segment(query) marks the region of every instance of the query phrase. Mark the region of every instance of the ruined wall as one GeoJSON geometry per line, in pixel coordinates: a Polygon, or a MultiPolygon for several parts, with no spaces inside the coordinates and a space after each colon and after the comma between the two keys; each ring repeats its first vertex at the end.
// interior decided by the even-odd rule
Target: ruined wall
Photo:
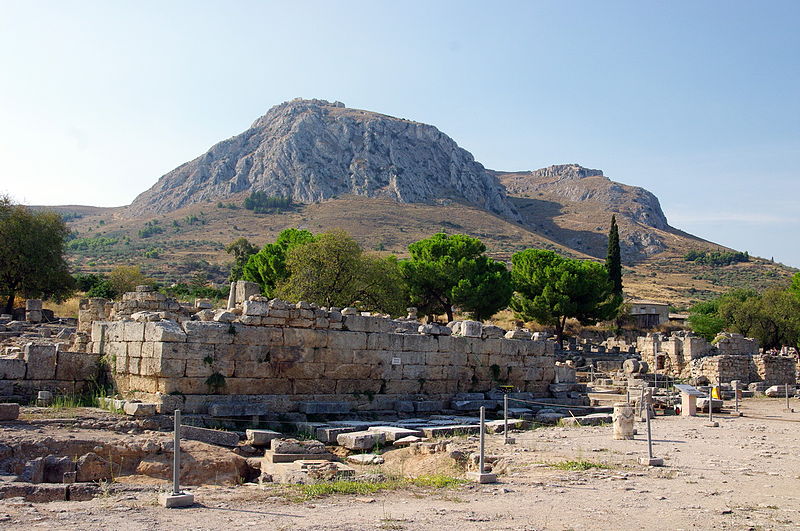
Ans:
{"type": "Polygon", "coordinates": [[[794,357],[764,354],[753,357],[755,369],[760,379],[764,381],[767,386],[789,384],[794,386],[797,382],[797,362],[794,357]]]}
{"type": "Polygon", "coordinates": [[[99,355],[90,353],[61,351],[58,344],[43,344],[27,343],[23,349],[9,348],[0,359],[0,397],[28,400],[35,398],[37,391],[44,390],[61,393],[79,393],[87,389],[90,381],[96,379],[98,372],[99,355]]]}
{"type": "MultiPolygon", "coordinates": [[[[449,327],[425,325],[425,335],[417,332],[420,323],[359,315],[344,315],[336,309],[320,309],[304,303],[291,306],[281,301],[252,297],[233,312],[204,310],[193,317],[160,318],[165,312],[116,311],[124,320],[93,323],[89,349],[97,355],[105,355],[112,363],[115,383],[122,394],[157,402],[164,411],[178,406],[188,412],[206,412],[209,406],[236,400],[269,405],[270,411],[297,411],[305,401],[350,401],[354,409],[375,410],[396,408],[398,402],[426,399],[449,400],[456,392],[487,391],[500,384],[514,385],[518,390],[545,396],[554,377],[554,342],[487,337],[504,331],[472,322],[458,328],[472,337],[452,335],[449,327]]],[[[130,302],[157,295],[128,293],[122,305],[141,307],[130,302]]],[[[152,301],[173,308],[171,301],[152,301]]]]}
{"type": "Polygon", "coordinates": [[[728,382],[738,380],[745,384],[760,380],[754,364],[753,357],[748,355],[718,355],[716,356],[708,356],[692,360],[683,375],[685,377],[699,378],[704,377],[712,384],[728,382]]]}

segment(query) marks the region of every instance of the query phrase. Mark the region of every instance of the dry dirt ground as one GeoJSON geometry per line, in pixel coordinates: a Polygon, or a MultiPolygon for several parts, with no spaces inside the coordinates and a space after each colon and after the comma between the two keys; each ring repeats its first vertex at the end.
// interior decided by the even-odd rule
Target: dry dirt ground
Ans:
{"type": "MultiPolygon", "coordinates": [[[[646,440],[640,435],[633,441],[612,441],[612,427],[543,428],[514,434],[517,444],[504,446],[501,435],[487,436],[489,454],[502,457],[497,469],[504,470],[497,484],[481,485],[468,484],[448,489],[418,488],[378,492],[370,495],[339,495],[298,502],[281,495],[280,485],[193,488],[198,504],[186,509],[164,509],[157,505],[155,492],[148,490],[103,496],[84,502],[27,503],[20,499],[0,500],[0,526],[4,529],[220,529],[286,529],[345,530],[380,529],[515,529],[799,529],[800,521],[800,401],[793,399],[794,413],[785,412],[782,399],[748,399],[743,404],[744,417],[718,416],[719,427],[707,427],[707,418],[659,417],[653,422],[654,454],[665,459],[665,467],[651,469],[637,464],[637,457],[647,454],[646,440]],[[608,466],[581,471],[560,470],[547,465],[567,460],[587,461],[608,466]]],[[[387,470],[400,463],[387,451],[387,470]]],[[[408,473],[415,463],[407,461],[403,465],[408,473]]],[[[643,423],[636,428],[643,434],[643,423]]]]}

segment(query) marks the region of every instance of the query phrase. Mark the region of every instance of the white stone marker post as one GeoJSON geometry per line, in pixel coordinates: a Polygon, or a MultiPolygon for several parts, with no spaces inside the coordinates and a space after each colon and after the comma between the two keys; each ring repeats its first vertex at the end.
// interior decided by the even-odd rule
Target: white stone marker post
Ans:
{"type": "Polygon", "coordinates": [[[707,405],[709,413],[708,422],[705,426],[712,427],[718,427],[719,423],[713,420],[713,389],[714,389],[713,385],[709,385],[709,391],[707,401],[707,405]]]}
{"type": "Polygon", "coordinates": [[[194,504],[194,496],[190,493],[182,492],[179,485],[180,465],[180,442],[181,414],[180,410],[174,410],[174,441],[173,464],[173,488],[172,493],[163,493],[159,495],[159,501],[161,505],[167,508],[177,508],[190,506],[194,504]]]}
{"type": "Polygon", "coordinates": [[[789,383],[785,384],[785,392],[786,408],[786,412],[792,413],[794,410],[790,408],[789,395],[789,383]]]}
{"type": "Polygon", "coordinates": [[[479,467],[477,472],[468,472],[467,477],[479,483],[494,483],[497,481],[496,474],[485,472],[485,464],[484,460],[485,448],[485,407],[481,405],[480,412],[480,426],[479,449],[479,467]]]}

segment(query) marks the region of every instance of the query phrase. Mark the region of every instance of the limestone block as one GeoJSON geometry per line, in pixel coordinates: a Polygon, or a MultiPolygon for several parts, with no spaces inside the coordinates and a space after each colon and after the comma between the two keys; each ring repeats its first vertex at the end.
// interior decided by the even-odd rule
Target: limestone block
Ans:
{"type": "Polygon", "coordinates": [[[293,346],[311,348],[322,348],[328,346],[328,334],[326,331],[310,329],[287,328],[283,330],[284,345],[289,346],[293,346]]]}
{"type": "Polygon", "coordinates": [[[403,336],[403,351],[417,351],[426,352],[438,350],[438,341],[436,337],[407,334],[403,336]]]}
{"type": "Polygon", "coordinates": [[[385,390],[386,394],[397,394],[402,395],[419,394],[421,389],[421,383],[416,380],[390,380],[386,382],[385,390]]]}
{"type": "Polygon", "coordinates": [[[143,343],[142,348],[142,358],[148,357],[152,357],[160,359],[186,359],[196,357],[204,358],[207,347],[202,345],[182,343],[174,343],[169,342],[165,343],[143,343]]]}
{"type": "MultiPolygon", "coordinates": [[[[279,375],[277,368],[269,362],[265,360],[259,361],[239,360],[235,360],[233,376],[239,378],[277,378],[279,375]]],[[[187,364],[187,375],[189,369],[187,364]]]]}
{"type": "Polygon", "coordinates": [[[22,379],[25,377],[26,367],[26,362],[22,359],[18,359],[0,358],[0,379],[13,380],[22,379]]]}
{"type": "Polygon", "coordinates": [[[257,296],[261,294],[260,286],[257,283],[240,280],[236,282],[235,291],[235,300],[237,304],[242,303],[245,301],[249,300],[250,296],[257,296]]]}
{"type": "Polygon", "coordinates": [[[306,414],[345,414],[351,412],[351,404],[348,402],[332,402],[311,401],[307,402],[301,402],[298,407],[299,411],[306,414]]]}
{"type": "Polygon", "coordinates": [[[266,301],[256,301],[258,300],[251,301],[247,300],[242,303],[242,311],[243,315],[252,316],[258,316],[265,317],[269,315],[269,303],[266,301]]]}
{"type": "Polygon", "coordinates": [[[144,335],[145,323],[133,321],[124,321],[123,324],[122,341],[136,341],[140,342],[144,340],[144,335]]]}
{"type": "Polygon", "coordinates": [[[380,350],[401,351],[404,334],[390,333],[385,334],[375,333],[367,334],[367,349],[372,350],[380,350]]]}
{"type": "Polygon", "coordinates": [[[263,318],[258,316],[243,315],[239,317],[239,322],[245,325],[258,326],[263,324],[263,318]]]}
{"type": "Polygon", "coordinates": [[[191,426],[181,425],[181,437],[190,440],[195,440],[215,445],[233,447],[238,445],[239,437],[235,432],[231,432],[201,428],[191,426]]]}
{"type": "Polygon", "coordinates": [[[404,364],[402,367],[402,377],[405,379],[425,379],[428,375],[428,367],[425,365],[420,365],[404,364]]]}
{"type": "Polygon", "coordinates": [[[334,380],[343,379],[368,379],[373,377],[373,367],[363,364],[358,364],[354,363],[350,364],[345,364],[329,363],[324,365],[323,373],[325,378],[334,380]]]}
{"type": "Polygon", "coordinates": [[[330,331],[328,334],[328,348],[335,350],[365,350],[367,347],[367,334],[363,332],[339,331],[330,331]]]}
{"type": "Polygon", "coordinates": [[[162,359],[156,370],[155,376],[166,378],[176,378],[183,377],[185,374],[187,360],[175,359],[162,359]]]}
{"type": "MultiPolygon", "coordinates": [[[[178,323],[174,321],[163,320],[163,321],[145,323],[145,341],[158,342],[185,342],[187,339],[187,335],[178,323]]],[[[195,322],[187,321],[186,324],[195,322]]]]}
{"type": "Polygon", "coordinates": [[[213,321],[215,313],[212,309],[204,309],[195,313],[195,318],[200,321],[213,321]]]}
{"type": "Polygon", "coordinates": [[[424,433],[420,430],[415,430],[406,428],[390,426],[374,426],[368,428],[367,431],[384,434],[386,442],[392,443],[401,438],[411,436],[422,437],[424,433]]]}
{"type": "Polygon", "coordinates": [[[341,379],[336,381],[336,393],[342,395],[352,395],[359,396],[364,395],[367,397],[378,393],[382,386],[382,381],[371,379],[341,379]]]}
{"type": "Polygon", "coordinates": [[[302,441],[290,438],[273,438],[270,442],[270,450],[276,454],[326,454],[328,453],[325,447],[320,441],[314,440],[308,440],[302,441]]]}
{"type": "Polygon", "coordinates": [[[16,420],[19,415],[19,404],[13,403],[0,403],[0,421],[16,420]]]}
{"type": "Polygon", "coordinates": [[[233,395],[237,394],[246,395],[288,395],[292,393],[292,381],[285,378],[272,378],[268,379],[260,378],[227,378],[225,388],[226,392],[233,395]]]}
{"type": "Polygon", "coordinates": [[[234,338],[234,344],[251,345],[280,345],[284,343],[283,335],[284,333],[283,329],[272,326],[251,326],[236,324],[234,326],[235,331],[234,338]]]}
{"type": "Polygon", "coordinates": [[[287,326],[291,327],[304,328],[312,328],[316,320],[312,318],[305,318],[299,317],[297,318],[290,318],[287,322],[287,326]]]}
{"type": "Polygon", "coordinates": [[[467,320],[461,323],[460,331],[462,336],[479,338],[482,337],[483,324],[477,321],[467,320]]]}
{"type": "Polygon", "coordinates": [[[295,395],[306,395],[329,394],[334,394],[336,390],[336,379],[294,379],[292,383],[292,393],[295,395]]]}
{"type": "MultiPolygon", "coordinates": [[[[314,354],[314,361],[329,364],[351,364],[355,362],[355,355],[356,351],[351,349],[343,349],[330,347],[325,349],[315,349],[314,354]]],[[[361,353],[366,351],[357,351],[361,353]]]]}
{"type": "Polygon", "coordinates": [[[126,402],[123,408],[125,414],[136,417],[151,416],[156,414],[157,404],[153,403],[130,402],[126,402]]]}
{"type": "Polygon", "coordinates": [[[59,351],[57,357],[56,379],[61,380],[89,380],[96,377],[98,371],[99,355],[76,352],[65,352],[59,351]]]}
{"type": "Polygon", "coordinates": [[[270,446],[270,442],[274,439],[281,438],[283,435],[275,431],[259,429],[246,429],[246,435],[247,443],[257,448],[268,447],[270,446]]]}
{"type": "Polygon", "coordinates": [[[305,362],[298,363],[290,362],[274,362],[280,375],[285,378],[316,379],[320,379],[325,377],[324,370],[325,365],[321,363],[305,362]]]}
{"type": "Polygon", "coordinates": [[[109,324],[106,322],[96,321],[92,322],[91,335],[91,341],[99,343],[106,339],[106,332],[109,324]]]}
{"type": "Polygon", "coordinates": [[[219,309],[214,312],[213,321],[223,323],[232,323],[238,317],[233,313],[223,309],[219,309]]]}
{"type": "Polygon", "coordinates": [[[369,450],[374,448],[378,445],[386,444],[386,433],[364,431],[338,434],[337,438],[337,443],[346,448],[352,450],[369,450]]]}
{"type": "Polygon", "coordinates": [[[109,462],[104,458],[94,452],[90,452],[78,458],[76,465],[77,471],[77,476],[76,478],[78,482],[90,482],[110,479],[120,474],[121,468],[119,464],[109,462]]]}
{"type": "Polygon", "coordinates": [[[226,323],[194,321],[187,321],[183,323],[186,333],[186,341],[190,343],[223,344],[232,344],[237,330],[235,325],[226,323]]]}
{"type": "MultiPolygon", "coordinates": [[[[238,400],[233,402],[213,403],[208,406],[208,412],[211,417],[249,417],[267,415],[271,412],[268,404],[248,402],[238,400]]],[[[250,431],[262,431],[260,430],[247,430],[248,434],[248,439],[252,439],[249,434],[250,431]]]]}
{"type": "Polygon", "coordinates": [[[26,375],[26,379],[33,380],[49,380],[55,377],[57,354],[57,347],[54,345],[36,345],[32,343],[27,343],[24,348],[24,359],[27,365],[26,375]]]}

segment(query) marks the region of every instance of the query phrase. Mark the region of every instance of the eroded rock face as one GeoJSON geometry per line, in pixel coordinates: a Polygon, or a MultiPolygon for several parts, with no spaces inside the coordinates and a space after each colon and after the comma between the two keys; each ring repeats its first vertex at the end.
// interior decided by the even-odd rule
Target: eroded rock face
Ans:
{"type": "MultiPolygon", "coordinates": [[[[181,465],[180,482],[185,485],[224,484],[237,484],[246,474],[247,465],[245,459],[229,450],[197,441],[181,441],[181,465]]],[[[167,480],[172,478],[172,465],[173,453],[170,448],[165,448],[164,452],[147,456],[139,462],[135,473],[167,480]]]]}
{"type": "Polygon", "coordinates": [[[127,211],[132,216],[167,212],[196,202],[221,200],[239,192],[261,190],[270,195],[289,197],[300,203],[315,203],[341,195],[349,194],[392,199],[402,203],[430,202],[451,200],[462,201],[516,221],[520,218],[506,197],[504,187],[473,156],[433,126],[371,112],[346,108],[338,102],[298,99],[275,106],[243,133],[215,145],[206,154],[177,168],[164,176],[151,188],[137,197],[127,211]]]}

